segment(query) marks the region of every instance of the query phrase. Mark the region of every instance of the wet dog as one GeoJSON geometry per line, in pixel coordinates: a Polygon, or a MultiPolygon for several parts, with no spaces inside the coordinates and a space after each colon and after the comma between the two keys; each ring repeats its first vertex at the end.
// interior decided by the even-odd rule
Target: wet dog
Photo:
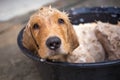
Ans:
{"type": "Polygon", "coordinates": [[[78,41],[76,34],[73,28],[72,24],[71,24],[67,14],[64,12],[62,12],[54,8],[48,7],[42,7],[44,8],[40,8],[36,13],[31,16],[29,21],[25,28],[23,36],[23,45],[27,48],[32,51],[37,51],[38,54],[41,58],[46,59],[50,59],[62,61],[66,61],[66,56],[72,53],[73,50],[78,47],[79,44],[78,41]]]}
{"type": "Polygon", "coordinates": [[[64,61],[73,63],[90,62],[95,62],[104,61],[104,56],[105,54],[101,44],[100,43],[97,39],[95,35],[95,30],[96,24],[92,26],[90,25],[84,25],[76,26],[78,27],[72,25],[67,14],[64,12],[62,12],[54,8],[48,7],[42,7],[44,8],[40,8],[36,13],[31,16],[25,28],[23,36],[23,45],[27,48],[32,51],[37,51],[37,54],[43,59],[48,59],[60,61],[64,61]]]}

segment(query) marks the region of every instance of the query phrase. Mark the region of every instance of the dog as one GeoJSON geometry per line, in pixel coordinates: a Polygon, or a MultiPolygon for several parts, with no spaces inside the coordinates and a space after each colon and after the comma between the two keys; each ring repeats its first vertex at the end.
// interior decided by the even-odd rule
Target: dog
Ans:
{"type": "MultiPolygon", "coordinates": [[[[36,13],[31,16],[24,30],[23,37],[23,45],[28,49],[32,51],[37,51],[38,56],[42,58],[43,59],[48,59],[57,61],[61,61],[73,63],[93,62],[97,62],[105,60],[104,59],[104,51],[102,47],[94,35],[94,33],[90,33],[89,29],[86,28],[82,29],[84,27],[80,27],[78,28],[72,25],[67,14],[64,12],[62,12],[54,8],[48,7],[42,7],[44,8],[40,8],[36,13]],[[91,38],[89,34],[92,34],[94,38],[89,41],[90,37],[91,38]],[[86,32],[86,33],[80,30],[85,30],[89,32],[86,32]],[[86,44],[84,43],[85,41],[86,40],[87,40],[86,44]],[[85,33],[83,34],[79,33],[81,32],[85,33]],[[84,46],[83,46],[84,44],[86,45],[84,46]],[[88,37],[88,41],[87,39],[88,37]]],[[[91,30],[92,31],[94,30],[94,26],[91,30]]]]}
{"type": "Polygon", "coordinates": [[[75,32],[73,28],[72,24],[71,24],[67,14],[64,12],[62,12],[54,8],[48,7],[44,7],[42,8],[41,8],[34,14],[30,17],[30,19],[27,24],[24,30],[23,39],[23,45],[28,49],[32,51],[37,51],[38,55],[43,59],[49,59],[59,61],[66,61],[67,55],[71,54],[74,49],[78,47],[79,43],[75,32]]]}

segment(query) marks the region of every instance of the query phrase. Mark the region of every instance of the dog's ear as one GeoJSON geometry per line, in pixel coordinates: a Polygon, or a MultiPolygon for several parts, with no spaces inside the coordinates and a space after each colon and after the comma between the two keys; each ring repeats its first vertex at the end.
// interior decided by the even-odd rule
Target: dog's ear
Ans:
{"type": "Polygon", "coordinates": [[[70,44],[70,50],[71,48],[70,52],[71,52],[76,48],[80,45],[79,44],[77,36],[71,23],[70,22],[69,20],[68,23],[68,27],[67,31],[68,37],[68,41],[70,44]]]}
{"type": "Polygon", "coordinates": [[[23,39],[22,39],[24,47],[25,47],[30,50],[32,51],[36,51],[37,47],[33,38],[32,32],[31,31],[30,26],[27,25],[24,30],[23,35],[23,39]]]}

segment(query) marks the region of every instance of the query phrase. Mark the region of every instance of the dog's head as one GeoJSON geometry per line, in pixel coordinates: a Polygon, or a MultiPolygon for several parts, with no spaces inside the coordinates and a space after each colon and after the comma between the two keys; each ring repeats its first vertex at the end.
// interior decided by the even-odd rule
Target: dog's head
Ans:
{"type": "Polygon", "coordinates": [[[78,46],[78,41],[75,32],[69,19],[67,14],[56,9],[48,7],[46,7],[39,9],[36,13],[32,15],[24,31],[23,38],[23,43],[25,47],[31,50],[37,50],[38,53],[41,58],[51,58],[49,59],[60,58],[55,56],[62,55],[66,55],[70,53],[78,46]]]}

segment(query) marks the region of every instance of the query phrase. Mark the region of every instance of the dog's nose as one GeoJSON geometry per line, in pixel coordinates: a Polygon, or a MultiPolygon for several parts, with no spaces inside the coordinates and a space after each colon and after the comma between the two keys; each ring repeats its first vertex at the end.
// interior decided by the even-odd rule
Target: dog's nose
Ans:
{"type": "Polygon", "coordinates": [[[59,48],[61,44],[61,40],[57,37],[51,37],[47,39],[46,44],[49,49],[54,50],[58,49],[59,48]]]}

